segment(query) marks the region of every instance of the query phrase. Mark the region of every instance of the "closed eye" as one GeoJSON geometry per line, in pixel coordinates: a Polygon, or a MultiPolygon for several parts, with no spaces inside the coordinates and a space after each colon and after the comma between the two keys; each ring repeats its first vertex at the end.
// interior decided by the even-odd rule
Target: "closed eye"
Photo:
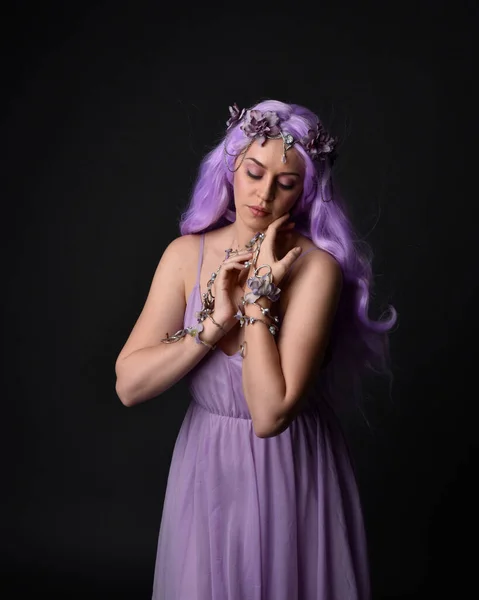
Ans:
{"type": "MultiPolygon", "coordinates": [[[[285,190],[289,190],[293,189],[294,185],[294,184],[287,185],[282,183],[278,182],[279,187],[280,187],[285,190]]],[[[257,180],[261,179],[262,175],[256,175],[247,170],[247,175],[251,178],[257,180]]]]}

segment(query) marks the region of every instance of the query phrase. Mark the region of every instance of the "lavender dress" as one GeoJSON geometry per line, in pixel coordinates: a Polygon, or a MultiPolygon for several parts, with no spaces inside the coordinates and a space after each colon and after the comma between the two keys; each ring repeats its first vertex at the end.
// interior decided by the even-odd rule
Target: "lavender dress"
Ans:
{"type": "MultiPolygon", "coordinates": [[[[263,439],[256,437],[242,388],[242,359],[239,353],[229,356],[218,348],[210,353],[187,375],[192,398],[176,440],[169,473],[160,529],[154,576],[152,600],[365,600],[369,598],[369,584],[365,534],[356,483],[343,438],[331,409],[317,398],[311,398],[310,404],[283,433],[275,437],[263,439]]],[[[196,322],[195,314],[201,307],[199,281],[205,237],[201,235],[197,280],[188,301],[184,320],[185,326],[196,322]]]]}

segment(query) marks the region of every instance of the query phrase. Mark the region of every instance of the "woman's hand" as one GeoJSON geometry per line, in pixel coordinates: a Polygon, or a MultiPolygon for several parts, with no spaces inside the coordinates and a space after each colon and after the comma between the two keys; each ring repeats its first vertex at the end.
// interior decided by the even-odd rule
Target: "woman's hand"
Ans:
{"type": "Polygon", "coordinates": [[[223,261],[221,267],[212,287],[212,293],[215,298],[214,305],[214,317],[217,322],[223,324],[232,319],[237,312],[240,304],[243,293],[243,286],[245,278],[240,275],[247,272],[244,263],[248,260],[252,260],[253,256],[252,252],[243,251],[223,261]]]}
{"type": "MultiPolygon", "coordinates": [[[[214,318],[218,322],[224,324],[232,320],[241,305],[241,300],[245,293],[246,280],[254,275],[253,266],[245,270],[244,263],[248,260],[253,260],[253,252],[244,251],[223,261],[221,268],[212,287],[212,292],[215,298],[214,318]]],[[[286,222],[290,215],[286,213],[271,223],[265,231],[265,237],[261,246],[256,265],[258,267],[263,264],[271,266],[274,284],[278,285],[290,267],[299,256],[301,248],[297,251],[291,249],[281,260],[277,260],[276,248],[278,241],[278,234],[283,234],[288,239],[295,224],[286,222]]],[[[257,275],[263,275],[268,271],[261,269],[257,275]]]]}
{"type": "MultiPolygon", "coordinates": [[[[268,225],[265,231],[265,237],[261,245],[260,251],[256,263],[256,268],[265,264],[270,266],[273,283],[278,286],[291,266],[301,254],[301,247],[293,248],[279,261],[276,252],[279,241],[279,235],[285,233],[286,240],[291,236],[287,235],[293,231],[294,223],[287,223],[290,214],[286,213],[268,225]]],[[[265,268],[258,270],[258,276],[264,275],[269,271],[265,268]]],[[[251,265],[247,278],[254,276],[254,270],[251,265]]]]}

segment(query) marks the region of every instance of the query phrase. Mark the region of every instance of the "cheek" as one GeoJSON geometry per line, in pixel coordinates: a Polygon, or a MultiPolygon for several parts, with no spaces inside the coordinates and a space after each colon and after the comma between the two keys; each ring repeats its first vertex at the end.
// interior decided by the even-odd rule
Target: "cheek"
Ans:
{"type": "Polygon", "coordinates": [[[286,194],[288,195],[284,197],[284,204],[287,208],[287,210],[288,210],[294,206],[299,200],[301,196],[302,192],[302,190],[299,192],[295,191],[295,192],[286,194]]]}
{"type": "Polygon", "coordinates": [[[235,178],[233,187],[235,196],[248,194],[252,187],[249,183],[251,182],[246,181],[244,177],[239,176],[235,178]]]}
{"type": "Polygon", "coordinates": [[[283,194],[284,201],[290,203],[294,203],[300,197],[302,193],[302,189],[297,190],[299,189],[296,188],[296,189],[288,191],[284,191],[283,194]]]}

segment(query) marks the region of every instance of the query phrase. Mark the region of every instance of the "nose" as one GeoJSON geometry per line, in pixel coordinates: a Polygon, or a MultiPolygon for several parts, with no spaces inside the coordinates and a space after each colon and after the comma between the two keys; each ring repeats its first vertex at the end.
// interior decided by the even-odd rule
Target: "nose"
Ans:
{"type": "Polygon", "coordinates": [[[275,190],[274,187],[274,179],[265,177],[261,183],[258,189],[258,197],[265,201],[270,201],[274,199],[275,190]]]}

